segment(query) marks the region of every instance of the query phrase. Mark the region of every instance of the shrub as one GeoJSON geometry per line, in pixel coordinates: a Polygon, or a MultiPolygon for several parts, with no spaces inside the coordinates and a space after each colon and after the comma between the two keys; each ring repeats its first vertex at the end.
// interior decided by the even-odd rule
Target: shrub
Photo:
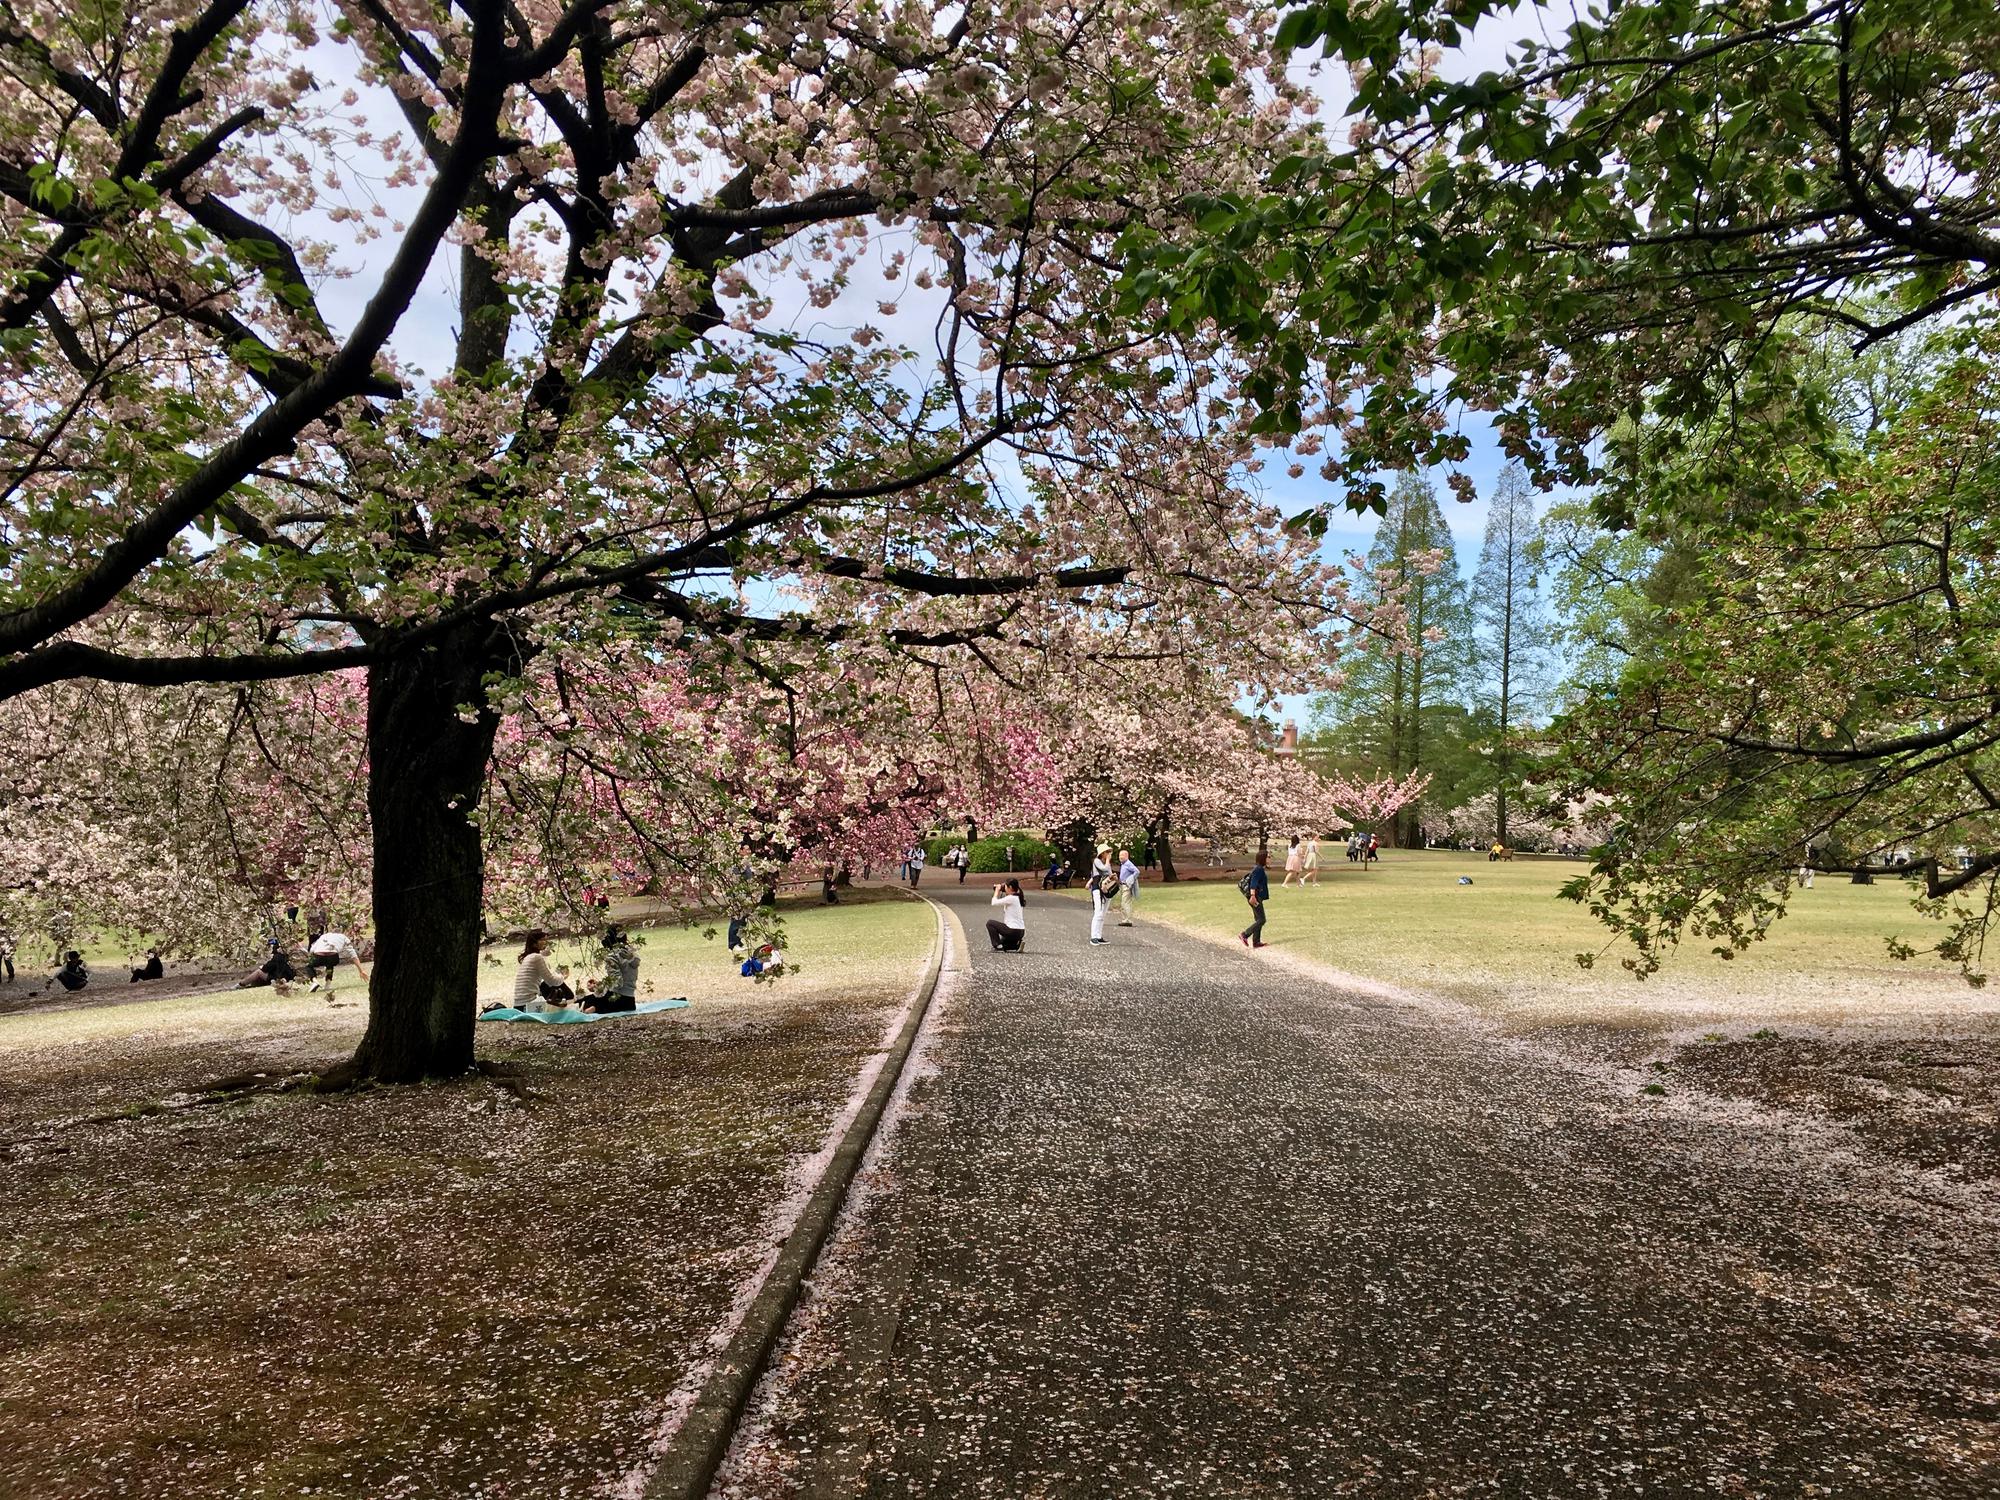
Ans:
{"type": "Polygon", "coordinates": [[[981,837],[970,848],[970,870],[976,873],[1003,874],[1008,872],[1007,849],[1011,845],[1014,851],[1013,873],[1039,872],[1047,867],[1052,852],[1051,845],[1045,840],[1027,832],[1009,832],[981,837]]]}

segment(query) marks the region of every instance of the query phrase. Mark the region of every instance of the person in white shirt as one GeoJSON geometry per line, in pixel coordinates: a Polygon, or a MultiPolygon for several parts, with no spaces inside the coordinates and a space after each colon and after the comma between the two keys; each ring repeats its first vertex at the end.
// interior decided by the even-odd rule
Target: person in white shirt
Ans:
{"type": "Polygon", "coordinates": [[[517,960],[517,968],[512,997],[513,1008],[525,1011],[542,1009],[545,1002],[572,999],[574,993],[565,981],[563,972],[551,967],[545,952],[547,939],[544,930],[534,929],[524,934],[524,946],[517,960]]]}
{"type": "Polygon", "coordinates": [[[344,960],[351,961],[366,984],[368,977],[355,945],[345,933],[337,931],[325,931],[312,941],[308,954],[309,991],[318,991],[323,975],[330,998],[335,986],[339,964],[344,960]]]}
{"type": "Polygon", "coordinates": [[[1000,909],[1000,917],[988,919],[986,924],[993,951],[1021,951],[1025,942],[1025,923],[1021,888],[1018,880],[1010,880],[994,887],[994,893],[991,904],[1000,909]]]}
{"type": "Polygon", "coordinates": [[[913,889],[918,886],[926,863],[927,853],[923,845],[917,844],[911,847],[908,858],[909,884],[913,889]]]}
{"type": "Polygon", "coordinates": [[[1113,896],[1119,887],[1115,870],[1110,861],[1111,850],[1109,845],[1102,845],[1097,848],[1088,885],[1092,902],[1092,917],[1089,942],[1094,945],[1103,945],[1106,941],[1103,935],[1105,916],[1113,896]]]}

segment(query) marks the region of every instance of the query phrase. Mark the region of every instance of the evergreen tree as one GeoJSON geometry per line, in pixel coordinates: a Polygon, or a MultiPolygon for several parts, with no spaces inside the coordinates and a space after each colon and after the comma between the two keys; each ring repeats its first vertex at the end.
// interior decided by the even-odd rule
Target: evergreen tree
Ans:
{"type": "MultiPolygon", "coordinates": [[[[1384,587],[1405,587],[1412,634],[1420,646],[1406,654],[1375,644],[1359,654],[1342,689],[1315,702],[1316,721],[1343,761],[1398,777],[1462,759],[1471,721],[1465,707],[1471,666],[1472,620],[1451,537],[1433,489],[1420,475],[1403,474],[1391,490],[1368,555],[1371,569],[1384,587]]],[[[1398,815],[1393,833],[1398,844],[1416,843],[1422,805],[1413,805],[1398,815]]],[[[1434,783],[1425,803],[1448,807],[1450,793],[1442,781],[1434,783]]]]}
{"type": "Polygon", "coordinates": [[[1550,619],[1540,591],[1535,558],[1537,523],[1532,489],[1519,465],[1509,464],[1503,471],[1491,502],[1480,561],[1471,586],[1476,697],[1493,722],[1489,786],[1496,796],[1497,838],[1506,843],[1510,804],[1517,802],[1523,768],[1518,729],[1537,714],[1546,687],[1552,653],[1550,619]]]}

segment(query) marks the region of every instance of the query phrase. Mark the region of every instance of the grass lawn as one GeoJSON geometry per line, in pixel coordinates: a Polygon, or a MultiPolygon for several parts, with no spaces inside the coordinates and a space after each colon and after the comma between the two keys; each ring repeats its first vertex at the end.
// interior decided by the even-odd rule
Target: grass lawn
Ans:
{"type": "MultiPolygon", "coordinates": [[[[1623,953],[1613,946],[1590,971],[1576,964],[1578,952],[1603,950],[1608,936],[1579,905],[1556,898],[1557,887],[1583,870],[1582,862],[1539,859],[1490,864],[1483,855],[1391,850],[1365,871],[1338,859],[1323,870],[1321,887],[1277,889],[1283,870],[1275,870],[1266,939],[1280,950],[1380,982],[1460,1000],[1520,1028],[1585,1023],[1668,1030],[1728,1023],[1839,1023],[1917,1020],[1990,1023],[2000,1012],[2000,994],[1971,988],[1952,966],[1921,958],[1905,963],[1889,958],[1884,940],[1897,934],[1924,946],[1926,925],[1910,910],[1908,887],[1890,880],[1863,887],[1828,878],[1798,896],[1767,939],[1726,961],[1693,944],[1670,956],[1661,973],[1639,982],[1618,965],[1623,953]]],[[[1241,930],[1248,912],[1232,880],[1146,887],[1144,912],[1214,934],[1241,930]]]]}
{"type": "MultiPolygon", "coordinates": [[[[690,996],[690,1010],[582,1027],[482,1024],[480,1054],[515,1065],[527,1102],[483,1079],[335,1096],[288,1094],[210,1105],[185,1092],[220,1074],[310,1066],[342,1057],[360,1034],[362,1007],[267,990],[0,1016],[0,1497],[593,1495],[643,1464],[660,1413],[782,1228],[784,1202],[929,956],[936,923],[927,905],[862,892],[837,910],[803,905],[788,916],[795,974],[773,985],[741,979],[720,946],[681,930],[645,933],[641,994],[690,996]]],[[[486,969],[482,989],[510,982],[506,964],[486,969]]]]}

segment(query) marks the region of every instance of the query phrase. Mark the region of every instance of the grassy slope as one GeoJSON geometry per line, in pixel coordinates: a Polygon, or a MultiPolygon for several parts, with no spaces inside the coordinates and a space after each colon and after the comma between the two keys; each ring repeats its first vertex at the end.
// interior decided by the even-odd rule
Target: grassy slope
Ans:
{"type": "MultiPolygon", "coordinates": [[[[1282,950],[1372,979],[1459,999],[1521,1026],[1586,1022],[1672,1026],[1759,1018],[1837,1022],[1885,1017],[1992,1015],[2000,999],[1971,989],[1953,968],[1924,959],[1901,964],[1887,956],[1885,941],[1891,934],[1926,941],[1902,884],[1884,881],[1864,888],[1828,878],[1799,896],[1768,938],[1727,962],[1693,946],[1672,956],[1659,976],[1636,982],[1619,967],[1620,951],[1612,948],[1591,972],[1577,966],[1576,953],[1604,949],[1606,936],[1583,909],[1554,895],[1583,866],[1566,860],[1488,863],[1482,855],[1389,851],[1377,867],[1363,871],[1339,860],[1325,870],[1321,889],[1275,889],[1266,936],[1282,950]]],[[[1146,888],[1146,912],[1213,933],[1239,930],[1247,918],[1241,896],[1228,881],[1146,888]]]]}
{"type": "Polygon", "coordinates": [[[928,906],[893,899],[798,913],[789,925],[799,974],[768,986],[737,977],[720,947],[687,933],[648,934],[641,987],[695,999],[687,1012],[581,1027],[483,1024],[481,1053],[511,1061],[535,1096],[529,1109],[482,1080],[330,1098],[291,1095],[83,1124],[241,1067],[289,1067],[342,1055],[359,1032],[361,1008],[254,993],[0,1018],[0,1496],[589,1495],[640,1461],[660,1407],[757,1265],[792,1169],[816,1148],[928,955],[936,925],[928,906]]]}

